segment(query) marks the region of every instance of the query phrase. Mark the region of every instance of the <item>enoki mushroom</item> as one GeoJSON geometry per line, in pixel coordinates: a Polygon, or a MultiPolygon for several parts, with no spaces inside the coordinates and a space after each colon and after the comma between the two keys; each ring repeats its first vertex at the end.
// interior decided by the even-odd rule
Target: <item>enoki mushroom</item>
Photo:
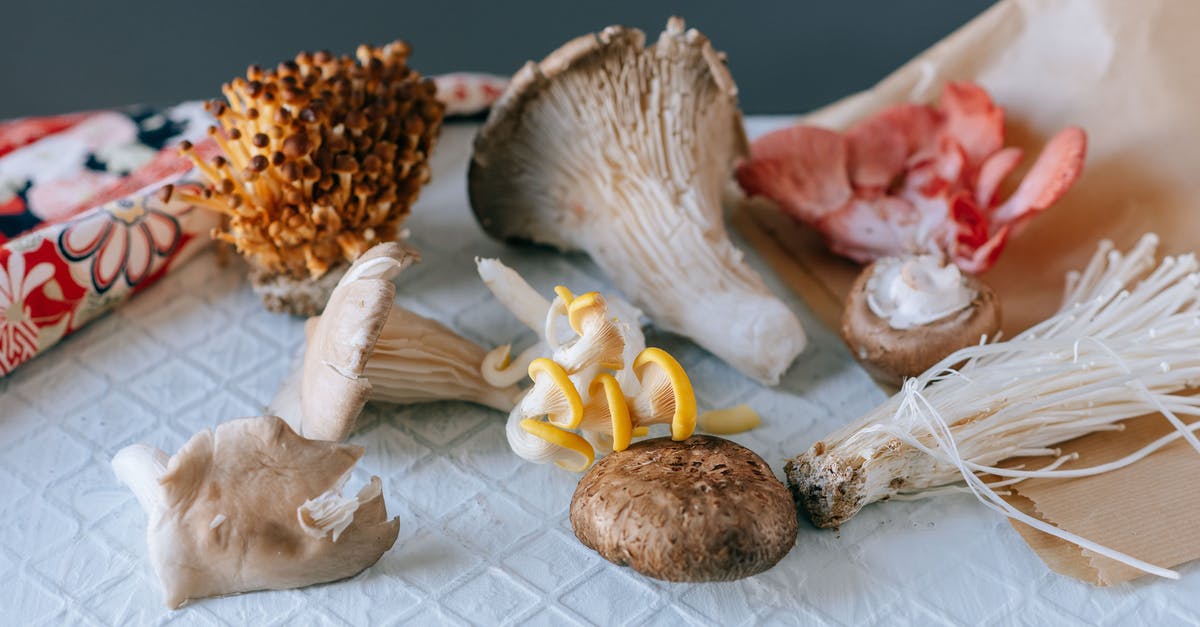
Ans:
{"type": "MultiPolygon", "coordinates": [[[[511,447],[521,458],[540,463],[552,462],[573,471],[584,471],[594,461],[596,447],[618,451],[628,448],[634,436],[646,435],[651,424],[670,424],[673,440],[687,440],[695,429],[696,409],[694,394],[685,372],[675,359],[659,348],[642,348],[631,361],[625,358],[628,347],[641,348],[640,328],[619,321],[609,313],[607,303],[599,293],[591,292],[577,297],[560,285],[555,299],[547,308],[543,339],[534,349],[554,348],[552,357],[531,357],[537,352],[523,351],[522,358],[531,358],[526,369],[533,384],[511,413],[505,431],[511,447]],[[559,343],[556,331],[558,320],[565,316],[576,337],[559,343]]],[[[494,368],[499,358],[501,367],[490,375],[498,377],[515,366],[505,363],[511,350],[507,345],[492,352],[500,357],[485,361],[484,368],[494,368]]]]}
{"type": "Polygon", "coordinates": [[[818,443],[787,465],[789,483],[818,526],[835,526],[849,518],[865,504],[881,499],[939,492],[960,481],[989,508],[1100,555],[1159,576],[1177,578],[1176,573],[1096,543],[1021,512],[1003,500],[996,489],[1029,478],[1070,478],[1094,475],[1129,466],[1181,437],[1200,453],[1200,442],[1194,433],[1200,422],[1186,425],[1180,416],[1200,416],[1200,398],[1191,395],[1200,377],[1200,268],[1194,255],[1164,258],[1155,268],[1156,236],[1149,234],[1124,256],[1105,241],[1082,273],[1069,274],[1063,304],[1055,315],[1008,341],[969,347],[955,352],[918,377],[907,380],[901,392],[870,413],[818,443]],[[1097,431],[1123,429],[1122,420],[1157,412],[1176,430],[1122,459],[1086,468],[1062,470],[1060,465],[1075,458],[1053,448],[1056,444],[1097,431]],[[1057,455],[1056,461],[1041,469],[999,468],[997,462],[1015,457],[1057,455]],[[1002,480],[985,484],[980,474],[997,476],[1002,480]]]}

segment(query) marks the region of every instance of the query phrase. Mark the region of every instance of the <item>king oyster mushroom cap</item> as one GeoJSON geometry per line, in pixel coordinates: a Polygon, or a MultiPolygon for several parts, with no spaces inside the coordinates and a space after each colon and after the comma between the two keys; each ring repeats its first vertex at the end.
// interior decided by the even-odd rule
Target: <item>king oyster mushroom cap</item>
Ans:
{"type": "MultiPolygon", "coordinates": [[[[339,442],[351,432],[365,403],[370,399],[404,404],[440,400],[466,400],[508,412],[520,390],[514,386],[499,388],[488,384],[479,372],[487,351],[439,323],[394,305],[395,288],[390,279],[414,261],[418,254],[396,243],[384,243],[370,249],[352,265],[333,292],[323,314],[307,321],[305,351],[297,386],[284,385],[279,396],[286,397],[294,386],[298,395],[301,430],[305,437],[339,442]]],[[[277,408],[290,406],[286,399],[271,404],[277,408]]]]}
{"type": "Polygon", "coordinates": [[[697,30],[685,30],[682,19],[672,18],[656,44],[646,47],[642,31],[615,26],[570,41],[539,63],[528,62],[513,78],[477,136],[469,172],[469,195],[477,219],[488,233],[500,239],[544,243],[563,250],[586,250],[628,297],[664,328],[686,335],[739,370],[762,381],[774,383],[804,347],[806,337],[795,315],[767,289],[726,235],[720,199],[735,163],[748,150],[736,97],[737,90],[722,57],[697,30]]]}
{"type": "Polygon", "coordinates": [[[726,439],[700,435],[681,441],[659,438],[637,442],[624,451],[612,453],[595,464],[578,484],[569,510],[574,533],[582,543],[617,565],[627,565],[646,576],[669,581],[697,582],[734,580],[760,573],[774,566],[794,545],[799,528],[790,492],[756,453],[726,439]]]}
{"type": "Polygon", "coordinates": [[[174,609],[193,599],[265,589],[293,588],[351,577],[373,564],[395,543],[399,529],[399,518],[388,519],[379,478],[375,477],[355,496],[341,496],[341,489],[363,452],[362,447],[303,439],[280,418],[263,416],[230,421],[195,435],[173,456],[143,444],[121,449],[111,463],[118,478],[132,490],[148,516],[147,535],[149,556],[160,581],[166,605],[174,609]]]}

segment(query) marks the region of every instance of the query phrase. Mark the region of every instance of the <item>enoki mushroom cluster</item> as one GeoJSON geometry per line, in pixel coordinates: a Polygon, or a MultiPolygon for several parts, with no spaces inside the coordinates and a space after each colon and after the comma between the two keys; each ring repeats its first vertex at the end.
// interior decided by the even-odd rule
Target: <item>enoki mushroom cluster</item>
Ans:
{"type": "Polygon", "coordinates": [[[207,108],[221,126],[210,127],[209,134],[225,153],[205,161],[188,141],[180,147],[210,184],[201,196],[189,195],[187,200],[227,215],[224,230],[213,235],[230,243],[262,270],[299,279],[320,277],[341,260],[352,261],[376,242],[395,240],[399,225],[430,175],[427,160],[442,122],[444,106],[435,99],[435,85],[406,65],[410,47],[401,41],[381,47],[359,46],[355,57],[336,57],[327,52],[303,53],[271,70],[251,65],[246,75],[222,86],[226,101],[211,101],[207,108]]]}
{"type": "MultiPolygon", "coordinates": [[[[652,347],[638,351],[630,364],[626,356],[629,348],[640,345],[640,330],[613,317],[603,296],[595,292],[576,296],[560,285],[546,315],[545,340],[553,349],[552,357],[533,358],[526,371],[533,384],[509,415],[506,432],[511,447],[520,457],[539,463],[553,462],[572,471],[583,471],[593,463],[596,449],[620,451],[628,447],[635,436],[646,435],[651,424],[670,424],[673,440],[685,440],[692,435],[696,421],[696,403],[690,381],[679,363],[664,350],[652,347]],[[555,340],[555,321],[565,316],[576,337],[559,345],[555,340]],[[628,341],[635,332],[639,340],[628,341]]],[[[507,355],[509,346],[494,351],[507,355]]],[[[514,368],[512,364],[501,364],[501,370],[514,368]]]]}
{"type": "Polygon", "coordinates": [[[1084,271],[1069,275],[1063,306],[1055,315],[1006,342],[978,345],[954,352],[920,376],[907,381],[902,391],[873,411],[822,440],[787,465],[786,472],[797,501],[820,527],[839,526],[869,502],[932,492],[960,482],[990,508],[1098,554],[1154,574],[1175,578],[1178,574],[1118,552],[1027,515],[1001,499],[996,489],[1030,477],[1067,478],[1099,474],[1127,466],[1181,437],[1199,452],[1198,422],[1185,423],[1181,417],[1200,417],[1200,398],[1194,394],[1200,383],[1200,264],[1193,255],[1166,258],[1155,265],[1156,235],[1145,235],[1135,248],[1123,255],[1105,241],[1084,271]],[[1123,429],[1121,421],[1147,414],[1160,414],[1176,431],[1119,460],[1088,468],[1059,469],[1070,457],[1061,455],[1054,445],[1095,431],[1123,429]],[[998,464],[1011,457],[1058,455],[1057,460],[1041,469],[1008,468],[998,464]],[[986,484],[980,474],[1002,478],[986,484]]]}

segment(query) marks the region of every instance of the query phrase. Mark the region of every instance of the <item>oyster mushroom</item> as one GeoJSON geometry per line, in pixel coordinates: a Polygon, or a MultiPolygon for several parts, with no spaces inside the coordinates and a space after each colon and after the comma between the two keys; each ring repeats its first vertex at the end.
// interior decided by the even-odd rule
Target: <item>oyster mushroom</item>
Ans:
{"type": "Polygon", "coordinates": [[[362,447],[307,440],[295,433],[284,421],[273,416],[233,420],[193,436],[174,456],[145,445],[133,445],[118,452],[111,463],[118,478],[132,490],[148,516],[147,537],[150,558],[162,586],[166,605],[175,609],[193,599],[258,590],[293,588],[351,577],[375,563],[395,542],[399,529],[399,518],[388,519],[379,478],[375,477],[354,496],[341,496],[342,487],[363,452],[362,447]]]}
{"type": "Polygon", "coordinates": [[[436,85],[408,67],[409,45],[398,41],[382,47],[359,46],[354,57],[335,57],[327,52],[303,53],[271,70],[252,65],[245,76],[222,86],[226,100],[210,102],[208,108],[219,124],[208,131],[223,153],[208,162],[186,141],[180,146],[209,184],[203,195],[185,194],[188,201],[214,209],[226,216],[226,225],[214,236],[233,245],[251,264],[251,281],[269,309],[304,315],[318,314],[344,268],[375,243],[395,240],[401,223],[430,175],[428,157],[435,144],[446,107],[435,98],[436,85]]]}
{"type": "Polygon", "coordinates": [[[514,386],[494,387],[484,380],[480,370],[487,351],[437,322],[394,305],[394,287],[390,279],[417,258],[415,253],[394,242],[374,246],[355,262],[335,287],[322,316],[310,319],[306,326],[307,341],[300,370],[292,376],[292,385],[285,385],[271,406],[278,412],[298,417],[304,437],[339,442],[351,432],[364,405],[369,399],[403,404],[442,400],[464,400],[508,412],[520,390],[514,386]]]}
{"type": "Polygon", "coordinates": [[[734,85],[723,58],[697,30],[685,31],[682,19],[672,17],[657,43],[645,47],[642,31],[614,26],[569,42],[539,63],[528,63],[513,78],[477,136],[469,172],[469,198],[478,221],[491,236],[505,240],[532,241],[561,249],[586,251],[628,297],[662,327],[683,334],[744,373],[764,382],[775,383],[805,345],[805,335],[795,315],[769,291],[727,237],[719,199],[736,162],[748,152],[734,85]]]}
{"type": "Polygon", "coordinates": [[[757,454],[733,442],[711,436],[694,436],[682,441],[660,438],[642,441],[598,461],[577,485],[570,508],[570,520],[578,540],[614,564],[627,565],[645,576],[670,581],[693,582],[736,580],[765,571],[782,559],[795,543],[799,526],[789,492],[757,454]]]}
{"type": "Polygon", "coordinates": [[[931,255],[886,257],[872,263],[861,272],[848,295],[842,318],[842,336],[855,356],[877,379],[897,386],[904,378],[917,376],[954,351],[981,342],[981,338],[995,338],[1001,325],[1000,305],[994,291],[982,281],[931,255]]]}

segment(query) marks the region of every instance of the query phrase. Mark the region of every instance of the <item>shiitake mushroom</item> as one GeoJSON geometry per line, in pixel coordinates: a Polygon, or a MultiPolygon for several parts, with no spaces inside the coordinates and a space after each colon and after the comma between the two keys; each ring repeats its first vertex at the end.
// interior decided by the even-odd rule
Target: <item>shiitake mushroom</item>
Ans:
{"type": "Polygon", "coordinates": [[[761,458],[751,450],[723,438],[699,435],[678,442],[666,437],[640,441],[597,462],[578,484],[570,508],[570,520],[578,540],[615,564],[626,565],[645,576],[668,581],[685,582],[731,581],[758,574],[774,566],[795,544],[798,528],[797,517],[790,493],[761,458]]]}

